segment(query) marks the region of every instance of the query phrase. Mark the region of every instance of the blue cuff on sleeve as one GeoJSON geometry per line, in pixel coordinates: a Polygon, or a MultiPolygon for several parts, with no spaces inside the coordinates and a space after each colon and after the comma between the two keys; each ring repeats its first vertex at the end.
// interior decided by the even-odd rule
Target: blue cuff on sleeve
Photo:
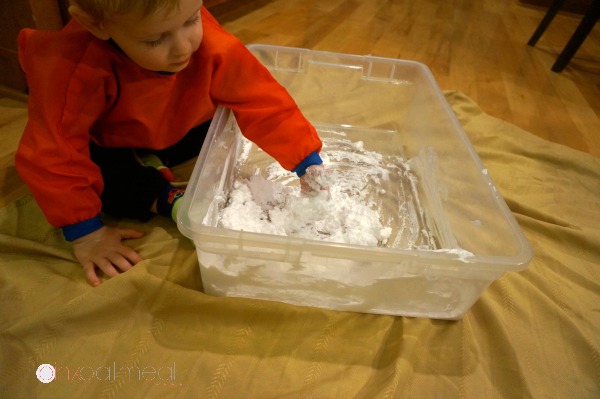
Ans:
{"type": "Polygon", "coordinates": [[[63,234],[66,240],[70,242],[75,240],[83,236],[91,233],[99,229],[104,225],[101,219],[100,215],[96,216],[96,217],[77,223],[69,225],[62,227],[63,234]]]}
{"type": "Polygon", "coordinates": [[[318,151],[315,151],[310,154],[298,165],[291,171],[295,173],[300,177],[305,174],[306,170],[309,166],[315,165],[319,165],[323,163],[318,151]]]}

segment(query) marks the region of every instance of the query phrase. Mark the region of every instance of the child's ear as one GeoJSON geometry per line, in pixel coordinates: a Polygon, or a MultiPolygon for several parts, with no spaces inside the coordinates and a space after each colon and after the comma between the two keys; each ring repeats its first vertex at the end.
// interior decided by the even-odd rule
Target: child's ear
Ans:
{"type": "Polygon", "coordinates": [[[70,6],[68,10],[71,15],[77,22],[94,35],[100,39],[105,40],[110,39],[110,35],[106,29],[105,25],[102,21],[98,21],[81,9],[78,5],[75,4],[70,6]]]}

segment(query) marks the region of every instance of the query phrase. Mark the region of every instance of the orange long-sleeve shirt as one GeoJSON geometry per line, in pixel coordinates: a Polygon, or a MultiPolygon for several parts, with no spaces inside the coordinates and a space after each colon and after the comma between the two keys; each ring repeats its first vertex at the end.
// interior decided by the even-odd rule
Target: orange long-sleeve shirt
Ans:
{"type": "Polygon", "coordinates": [[[19,59],[27,77],[29,88],[29,118],[16,155],[16,167],[51,224],[61,227],[76,224],[97,217],[101,210],[100,194],[104,188],[100,172],[89,156],[89,139],[101,146],[163,149],[176,143],[192,128],[212,118],[218,104],[231,108],[244,135],[276,159],[285,168],[290,170],[307,161],[322,145],[313,126],[303,117],[294,101],[238,39],[224,30],[204,7],[201,11],[204,33],[200,48],[194,53],[187,68],[175,74],[167,75],[142,69],[109,42],[98,39],[72,20],[61,32],[25,30],[19,35],[19,59]]]}

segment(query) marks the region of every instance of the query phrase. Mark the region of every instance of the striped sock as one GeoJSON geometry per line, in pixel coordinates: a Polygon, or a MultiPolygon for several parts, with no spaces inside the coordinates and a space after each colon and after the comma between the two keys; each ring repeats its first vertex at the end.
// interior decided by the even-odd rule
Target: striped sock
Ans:
{"type": "Polygon", "coordinates": [[[158,214],[167,217],[169,217],[175,220],[179,203],[181,198],[186,191],[183,189],[177,188],[170,185],[166,185],[164,190],[160,193],[157,199],[157,208],[158,214]]]}
{"type": "Polygon", "coordinates": [[[177,221],[177,212],[180,205],[182,201],[181,200],[182,196],[175,200],[172,208],[171,217],[174,221],[177,221]]]}

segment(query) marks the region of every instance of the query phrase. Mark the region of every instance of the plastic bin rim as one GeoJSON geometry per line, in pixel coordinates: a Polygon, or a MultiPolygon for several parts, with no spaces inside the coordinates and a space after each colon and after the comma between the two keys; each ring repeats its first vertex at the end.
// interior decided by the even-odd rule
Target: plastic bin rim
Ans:
{"type": "Polygon", "coordinates": [[[364,60],[376,60],[397,63],[411,64],[423,68],[425,71],[430,72],[429,67],[424,63],[414,60],[403,59],[371,55],[365,55],[342,53],[333,51],[321,50],[313,50],[304,48],[278,45],[271,45],[256,43],[246,45],[249,50],[269,49],[291,51],[305,54],[330,56],[341,57],[349,59],[364,60]]]}

